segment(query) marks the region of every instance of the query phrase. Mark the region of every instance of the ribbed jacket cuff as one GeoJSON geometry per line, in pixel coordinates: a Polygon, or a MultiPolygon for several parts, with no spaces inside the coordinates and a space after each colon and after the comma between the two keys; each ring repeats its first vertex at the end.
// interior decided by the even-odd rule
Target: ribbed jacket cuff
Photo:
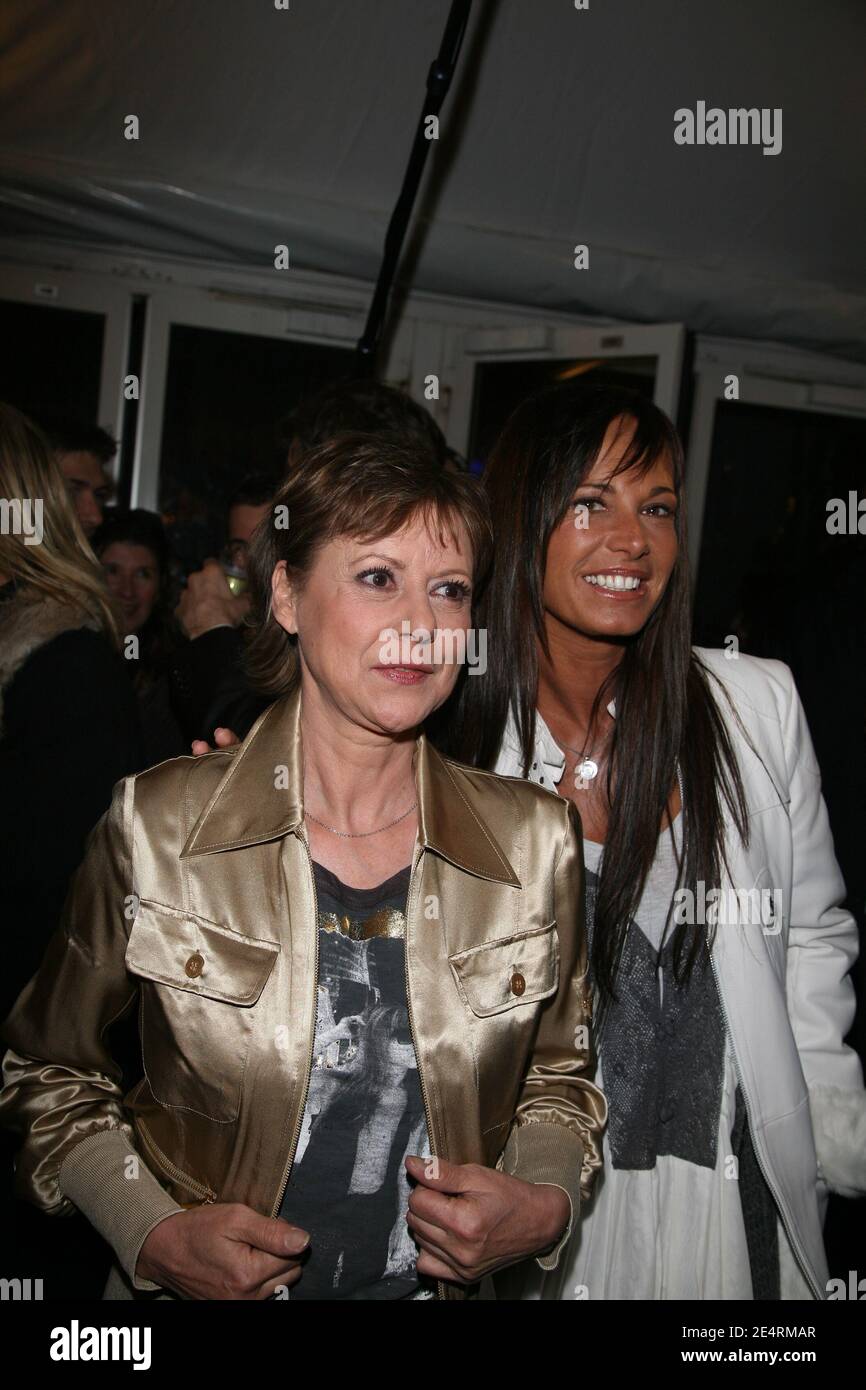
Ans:
{"type": "Polygon", "coordinates": [[[120,1264],[135,1289],[153,1292],[162,1286],[135,1276],[135,1269],[141,1247],[150,1231],[164,1218],[184,1210],[160,1184],[122,1129],[103,1129],[84,1138],[65,1158],[58,1172],[61,1191],[84,1215],[114,1250],[120,1264]]]}
{"type": "Polygon", "coordinates": [[[576,1133],[564,1125],[539,1122],[520,1123],[513,1127],[497,1166],[512,1176],[531,1182],[559,1186],[569,1198],[571,1210],[567,1227],[554,1249],[535,1259],[540,1268],[546,1271],[557,1269],[561,1252],[571,1235],[575,1218],[580,1210],[580,1182],[584,1151],[583,1143],[576,1133]]]}

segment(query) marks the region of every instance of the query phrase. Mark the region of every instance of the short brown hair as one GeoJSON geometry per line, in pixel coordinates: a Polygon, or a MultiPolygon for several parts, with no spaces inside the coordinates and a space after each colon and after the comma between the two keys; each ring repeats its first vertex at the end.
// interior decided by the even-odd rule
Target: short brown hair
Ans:
{"type": "Polygon", "coordinates": [[[473,555],[473,602],[477,599],[491,562],[493,541],[489,509],[481,487],[471,476],[454,472],[413,442],[348,433],[312,448],[300,456],[273,498],[271,512],[258,526],[250,549],[249,570],[251,603],[245,664],[250,683],[261,692],[278,698],[295,688],[299,675],[295,641],[279,624],[271,611],[271,581],[275,565],[285,560],[288,574],[302,583],[322,545],[342,536],[374,541],[400,530],[419,514],[439,525],[439,534],[455,533],[459,521],[466,527],[473,555]],[[284,514],[288,518],[285,528],[278,524],[284,514]],[[275,513],[282,506],[288,513],[275,513]]]}

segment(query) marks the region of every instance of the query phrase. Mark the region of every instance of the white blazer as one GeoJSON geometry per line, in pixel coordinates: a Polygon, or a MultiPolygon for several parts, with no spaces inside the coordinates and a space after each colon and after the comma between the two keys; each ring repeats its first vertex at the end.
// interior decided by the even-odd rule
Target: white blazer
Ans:
{"type": "MultiPolygon", "coordinates": [[[[802,1297],[801,1271],[816,1298],[826,1299],[829,1276],[822,1237],[828,1189],[850,1197],[866,1192],[866,1096],[859,1057],[842,1040],[854,1020],[855,996],[849,973],[858,953],[858,932],[852,916],[839,907],[845,888],[836,859],[813,746],[792,674],[784,663],[711,649],[694,648],[706,668],[741,768],[749,815],[750,845],[745,849],[724,806],[730,876],[725,875],[712,957],[757,1157],[777,1203],[786,1240],[780,1239],[781,1297],[802,1297]],[[770,890],[765,898],[781,908],[781,920],[760,919],[746,905],[745,893],[754,888],[770,890]],[[742,728],[715,681],[728,693],[742,728]]],[[[552,789],[563,773],[564,758],[539,715],[531,779],[552,789]]],[[[494,771],[520,777],[522,765],[514,724],[510,719],[494,771]]]]}

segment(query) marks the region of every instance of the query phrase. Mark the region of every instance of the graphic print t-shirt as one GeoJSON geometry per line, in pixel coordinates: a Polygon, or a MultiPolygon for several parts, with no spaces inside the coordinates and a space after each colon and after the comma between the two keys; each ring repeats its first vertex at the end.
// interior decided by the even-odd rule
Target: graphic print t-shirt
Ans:
{"type": "Polygon", "coordinates": [[[435,1286],[416,1272],[417,1249],[406,1223],[410,1186],[404,1163],[406,1154],[430,1155],[424,1107],[408,1014],[405,971],[405,910],[410,874],[408,867],[378,887],[363,890],[347,886],[321,865],[313,864],[318,902],[319,958],[317,1017],[311,1078],[294,1165],[279,1215],[310,1233],[310,1250],[300,1281],[291,1288],[290,1300],[357,1299],[386,1300],[427,1296],[435,1286]]]}

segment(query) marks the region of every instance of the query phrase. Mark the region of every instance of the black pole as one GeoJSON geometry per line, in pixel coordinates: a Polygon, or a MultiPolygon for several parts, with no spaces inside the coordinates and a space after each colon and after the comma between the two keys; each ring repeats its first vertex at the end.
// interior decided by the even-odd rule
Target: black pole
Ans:
{"type": "Polygon", "coordinates": [[[451,84],[467,24],[472,0],[453,0],[438,54],[431,66],[427,77],[425,103],[418,123],[403,182],[386,234],[382,262],[364,331],[357,345],[357,354],[365,372],[372,373],[386,315],[389,297],[421,178],[432,142],[425,135],[425,122],[432,115],[438,115],[451,84]]]}

